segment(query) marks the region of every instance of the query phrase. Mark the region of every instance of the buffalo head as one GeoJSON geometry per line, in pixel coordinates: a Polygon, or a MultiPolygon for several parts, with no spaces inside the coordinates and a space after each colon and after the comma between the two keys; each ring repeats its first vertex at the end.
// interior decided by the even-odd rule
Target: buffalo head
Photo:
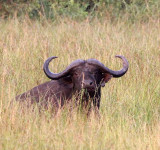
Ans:
{"type": "Polygon", "coordinates": [[[53,58],[54,59],[58,57],[51,57],[46,60],[43,68],[45,73],[47,77],[53,80],[58,80],[62,78],[66,79],[67,80],[72,84],[74,93],[77,92],[81,92],[79,91],[84,90],[84,92],[83,99],[87,100],[89,95],[90,98],[94,98],[95,104],[99,109],[100,103],[101,91],[101,87],[104,87],[105,85],[112,77],[117,78],[122,76],[127,72],[128,68],[128,62],[124,56],[119,56],[119,55],[115,57],[117,57],[122,59],[123,63],[123,67],[122,69],[118,71],[114,71],[106,67],[99,61],[95,59],[81,60],[77,60],[73,62],[63,71],[59,73],[52,73],[49,69],[49,64],[53,58]]]}

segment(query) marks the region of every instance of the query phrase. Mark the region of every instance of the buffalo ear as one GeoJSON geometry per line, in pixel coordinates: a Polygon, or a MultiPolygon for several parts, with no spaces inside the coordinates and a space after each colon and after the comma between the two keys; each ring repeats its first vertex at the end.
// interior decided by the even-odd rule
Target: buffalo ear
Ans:
{"type": "Polygon", "coordinates": [[[63,78],[63,79],[65,82],[72,83],[72,79],[71,75],[69,75],[63,78]]]}
{"type": "Polygon", "coordinates": [[[105,86],[105,82],[106,84],[113,76],[111,74],[105,73],[103,79],[101,83],[101,86],[104,87],[105,86]]]}

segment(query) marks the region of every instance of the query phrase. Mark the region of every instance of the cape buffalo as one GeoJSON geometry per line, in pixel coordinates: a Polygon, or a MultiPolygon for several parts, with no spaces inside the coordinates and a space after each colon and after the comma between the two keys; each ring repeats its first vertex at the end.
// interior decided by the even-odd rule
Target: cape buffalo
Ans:
{"type": "Polygon", "coordinates": [[[51,60],[56,58],[58,57],[51,57],[46,60],[44,64],[43,69],[47,77],[51,79],[51,81],[46,82],[37,86],[26,92],[16,97],[16,100],[21,101],[26,100],[31,102],[29,103],[37,102],[41,103],[43,105],[47,106],[48,102],[52,102],[51,103],[52,106],[58,108],[62,107],[65,103],[72,100],[74,94],[74,98],[79,99],[80,99],[87,105],[90,99],[94,107],[99,109],[100,105],[101,93],[101,87],[104,87],[107,82],[113,77],[115,78],[122,77],[127,71],[129,66],[128,62],[124,56],[119,56],[119,55],[115,57],[117,57],[122,59],[123,63],[123,67],[122,69],[118,71],[114,71],[106,67],[99,61],[95,59],[81,60],[77,60],[73,62],[63,71],[59,73],[52,73],[49,69],[49,64],[51,60]]]}

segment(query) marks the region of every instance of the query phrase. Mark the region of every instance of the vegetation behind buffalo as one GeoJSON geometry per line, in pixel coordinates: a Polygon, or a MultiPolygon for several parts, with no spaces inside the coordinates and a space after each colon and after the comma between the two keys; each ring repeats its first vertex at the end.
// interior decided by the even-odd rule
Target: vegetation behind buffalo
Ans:
{"type": "Polygon", "coordinates": [[[159,141],[160,129],[160,49],[160,21],[150,17],[150,22],[129,24],[120,20],[115,25],[106,19],[99,21],[96,19],[91,23],[87,20],[78,23],[75,21],[67,19],[62,19],[58,24],[53,24],[46,21],[42,24],[37,21],[32,21],[28,19],[19,21],[17,19],[5,20],[1,20],[0,25],[0,105],[0,149],[4,149],[8,150],[13,149],[32,149],[30,150],[39,149],[116,149],[120,150],[129,149],[150,149],[158,149],[160,145],[159,141]],[[20,111],[19,105],[14,103],[11,110],[9,103],[15,96],[28,90],[37,85],[49,80],[44,74],[42,69],[44,61],[51,56],[56,56],[60,57],[55,62],[50,64],[50,69],[58,73],[74,60],[80,59],[96,58],[112,69],[117,70],[121,68],[121,62],[113,57],[118,54],[124,55],[130,63],[130,67],[126,75],[119,79],[112,79],[102,91],[100,114],[101,118],[99,120],[95,118],[93,113],[87,120],[83,113],[77,113],[76,109],[70,114],[67,108],[60,110],[55,118],[51,117],[50,110],[46,110],[42,113],[39,113],[37,108],[33,111],[29,110],[20,111]]]}
{"type": "Polygon", "coordinates": [[[100,18],[106,16],[110,19],[112,20],[116,20],[120,18],[126,18],[132,22],[139,21],[144,21],[149,20],[150,17],[157,18],[159,18],[160,10],[160,1],[158,0],[64,0],[10,0],[1,0],[0,7],[0,17],[5,18],[16,17],[23,18],[24,16],[28,16],[33,19],[42,19],[56,20],[60,17],[66,17],[78,20],[80,19],[82,20],[88,18],[93,19],[96,15],[100,18]]]}

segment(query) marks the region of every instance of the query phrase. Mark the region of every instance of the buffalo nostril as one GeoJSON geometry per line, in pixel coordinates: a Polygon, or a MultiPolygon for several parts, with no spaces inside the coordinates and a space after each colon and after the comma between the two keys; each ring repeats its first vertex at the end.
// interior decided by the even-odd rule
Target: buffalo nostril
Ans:
{"type": "Polygon", "coordinates": [[[94,82],[90,82],[90,85],[94,84],[92,83],[94,82]]]}

